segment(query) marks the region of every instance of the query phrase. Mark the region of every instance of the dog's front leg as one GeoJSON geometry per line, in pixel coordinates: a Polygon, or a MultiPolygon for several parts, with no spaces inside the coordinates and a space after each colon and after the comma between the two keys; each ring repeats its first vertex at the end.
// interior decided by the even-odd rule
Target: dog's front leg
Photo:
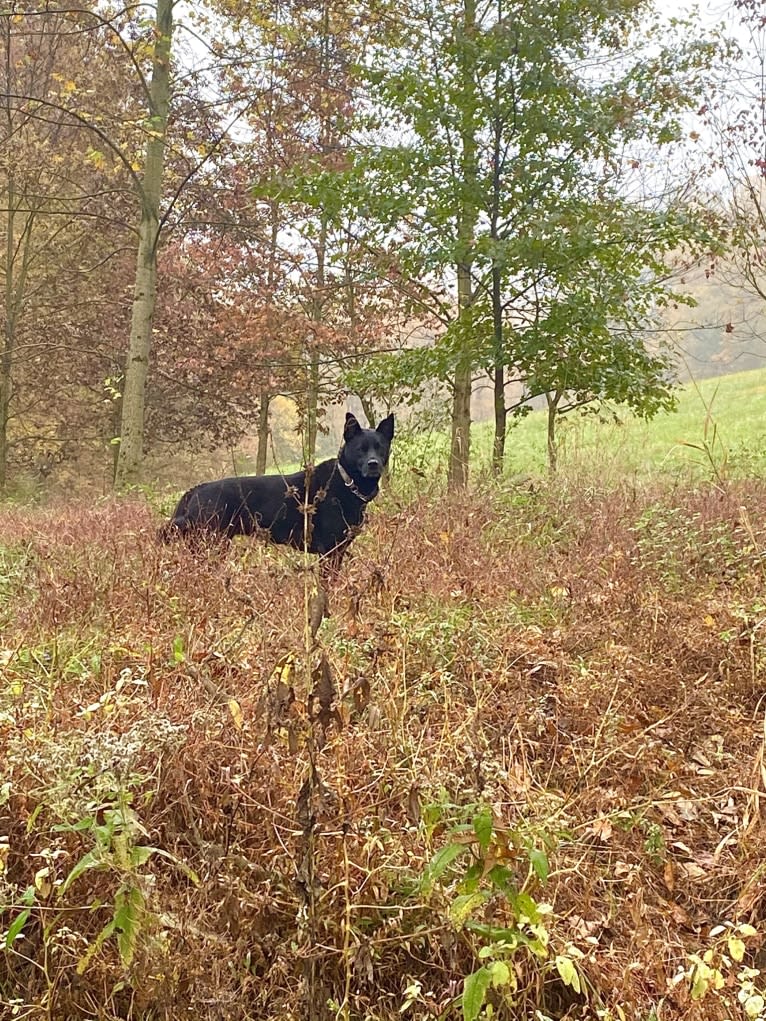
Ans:
{"type": "Polygon", "coordinates": [[[343,542],[334,547],[334,548],[320,557],[319,566],[319,572],[320,582],[326,587],[335,584],[338,578],[344,557],[350,542],[343,542]]]}
{"type": "Polygon", "coordinates": [[[337,582],[343,558],[349,543],[345,543],[320,556],[317,583],[317,591],[311,600],[310,613],[310,623],[312,639],[315,638],[322,621],[325,617],[330,618],[330,608],[329,591],[337,582]]]}

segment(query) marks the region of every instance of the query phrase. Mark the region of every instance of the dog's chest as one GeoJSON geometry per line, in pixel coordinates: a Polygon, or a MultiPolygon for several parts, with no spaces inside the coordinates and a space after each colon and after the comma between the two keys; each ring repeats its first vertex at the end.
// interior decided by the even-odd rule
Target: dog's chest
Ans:
{"type": "Polygon", "coordinates": [[[314,522],[315,528],[319,528],[327,534],[331,534],[338,540],[342,539],[348,529],[362,524],[364,520],[365,503],[355,498],[342,498],[329,492],[324,498],[317,501],[314,522]]]}

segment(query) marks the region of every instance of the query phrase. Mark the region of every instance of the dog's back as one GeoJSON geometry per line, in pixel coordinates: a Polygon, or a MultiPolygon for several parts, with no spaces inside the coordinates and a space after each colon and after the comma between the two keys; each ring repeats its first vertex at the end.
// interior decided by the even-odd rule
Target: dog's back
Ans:
{"type": "Polygon", "coordinates": [[[273,475],[232,477],[200,484],[187,491],[180,500],[165,530],[167,535],[177,534],[184,535],[202,531],[232,537],[239,534],[249,535],[260,529],[268,531],[281,518],[287,517],[303,503],[304,472],[289,476],[273,475]]]}

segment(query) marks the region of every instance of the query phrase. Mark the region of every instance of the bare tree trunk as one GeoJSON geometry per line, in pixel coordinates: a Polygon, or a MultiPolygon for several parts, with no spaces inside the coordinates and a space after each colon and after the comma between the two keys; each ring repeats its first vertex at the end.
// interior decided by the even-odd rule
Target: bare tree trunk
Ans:
{"type": "Polygon", "coordinates": [[[470,434],[470,408],[472,385],[472,365],[464,361],[455,371],[453,383],[453,395],[451,429],[451,443],[448,473],[448,490],[454,490],[467,486],[469,478],[470,434]]]}
{"type": "Polygon", "coordinates": [[[256,470],[257,475],[265,473],[267,463],[268,451],[269,425],[269,409],[271,398],[270,393],[266,390],[262,390],[260,394],[260,401],[258,418],[257,437],[256,470]]]}
{"type": "MultiPolygon", "coordinates": [[[[7,207],[6,225],[4,300],[5,325],[0,352],[0,495],[6,495],[7,485],[9,431],[12,391],[12,374],[16,337],[17,301],[14,285],[16,194],[12,153],[8,163],[5,203],[7,207]]],[[[6,93],[11,91],[11,19],[7,16],[4,21],[4,63],[6,93]]],[[[14,135],[13,115],[8,102],[5,110],[7,122],[7,139],[12,139],[14,135]]]]}
{"type": "MultiPolygon", "coordinates": [[[[493,402],[495,427],[492,458],[492,471],[495,476],[501,476],[503,468],[507,427],[507,412],[505,402],[505,376],[506,354],[504,348],[504,334],[501,269],[495,256],[491,270],[492,286],[491,295],[493,334],[493,402]]],[[[499,242],[500,208],[503,169],[505,160],[502,143],[504,128],[503,119],[498,113],[493,120],[492,188],[490,220],[490,235],[495,242],[499,242]]],[[[499,99],[501,91],[499,68],[495,80],[494,98],[499,99]]],[[[499,21],[503,16],[503,0],[498,0],[497,13],[499,21]]]]}
{"type": "MultiPolygon", "coordinates": [[[[366,355],[359,356],[359,344],[358,339],[359,321],[355,290],[355,282],[352,269],[351,251],[352,235],[350,230],[347,236],[348,250],[344,263],[344,275],[343,290],[345,302],[345,308],[349,323],[355,351],[356,352],[353,363],[355,367],[363,366],[366,355]]],[[[367,391],[356,392],[362,407],[369,428],[375,428],[376,423],[374,402],[367,391]]]]}
{"type": "Polygon", "coordinates": [[[368,427],[374,429],[376,425],[376,420],[375,409],[372,401],[367,394],[357,394],[366,418],[368,427]]]}
{"type": "Polygon", "coordinates": [[[556,431],[559,404],[562,396],[561,392],[557,391],[553,393],[546,393],[547,415],[547,446],[548,468],[549,474],[552,476],[556,474],[558,465],[558,449],[556,431]]]}
{"type": "Polygon", "coordinates": [[[143,459],[145,404],[145,394],[156,293],[156,243],[158,239],[158,222],[145,214],[141,221],[129,347],[125,369],[120,436],[115,477],[115,487],[121,489],[138,480],[143,459]]]}
{"type": "MultiPolygon", "coordinates": [[[[304,460],[308,463],[313,463],[315,457],[318,431],[319,389],[320,378],[319,355],[315,343],[308,353],[306,404],[306,426],[304,442],[304,460]]],[[[317,258],[317,266],[315,288],[311,306],[311,319],[318,323],[322,322],[325,294],[325,269],[327,241],[327,219],[322,216],[316,250],[317,258]]]]}
{"type": "Polygon", "coordinates": [[[15,200],[12,172],[9,172],[7,195],[8,203],[6,245],[6,266],[4,296],[5,304],[5,326],[2,351],[0,353],[0,495],[5,495],[7,487],[7,471],[9,436],[10,407],[12,392],[12,372],[15,341],[15,303],[13,283],[15,200]]]}
{"type": "MultiPolygon", "coordinates": [[[[467,486],[469,475],[472,374],[473,364],[470,348],[470,339],[466,335],[464,350],[459,356],[454,375],[450,454],[448,470],[448,489],[453,490],[467,486]]],[[[463,202],[459,213],[457,279],[458,301],[458,317],[461,322],[470,326],[470,311],[473,300],[473,291],[471,278],[473,237],[478,216],[473,200],[467,197],[463,202]]],[[[477,174],[477,148],[474,118],[476,84],[473,79],[473,62],[468,46],[464,46],[461,61],[464,95],[462,122],[460,130],[462,150],[461,159],[461,182],[467,194],[471,193],[470,184],[477,174]]],[[[464,13],[463,34],[468,42],[476,32],[476,0],[464,0],[464,13]]]]}
{"type": "MultiPolygon", "coordinates": [[[[12,274],[14,250],[13,236],[14,230],[14,211],[13,162],[9,159],[6,195],[7,214],[6,226],[4,303],[5,301],[5,327],[0,354],[0,495],[4,495],[7,487],[8,429],[10,410],[14,340],[13,315],[13,295],[12,274]]],[[[4,18],[4,55],[5,87],[6,95],[11,89],[11,57],[10,18],[4,18]]],[[[13,138],[13,120],[10,105],[6,104],[6,111],[8,139],[13,138]]]]}
{"type": "Polygon", "coordinates": [[[130,338],[125,370],[120,440],[114,486],[122,488],[138,480],[143,459],[145,404],[145,396],[157,286],[157,254],[160,232],[159,210],[161,201],[166,137],[170,99],[170,59],[173,24],[173,8],[175,0],[157,0],[152,76],[149,93],[150,119],[150,134],[146,148],[146,163],[142,186],[142,204],[130,338]]]}
{"type": "MultiPolygon", "coordinates": [[[[108,489],[113,486],[117,471],[119,452],[119,443],[114,438],[119,436],[120,427],[122,416],[122,394],[113,400],[110,412],[110,435],[112,438],[110,446],[110,453],[109,464],[110,470],[108,478],[108,489]]],[[[119,369],[114,375],[114,379],[119,379],[119,369]]]]}
{"type": "Polygon", "coordinates": [[[9,437],[10,405],[12,381],[11,373],[12,361],[12,349],[6,334],[6,342],[0,358],[0,496],[4,496],[7,491],[7,482],[9,437]]]}
{"type": "Polygon", "coordinates": [[[503,473],[507,429],[507,415],[505,403],[505,366],[496,364],[494,369],[493,386],[494,430],[492,460],[492,474],[499,478],[503,473]]]}
{"type": "MultiPolygon", "coordinates": [[[[268,459],[269,421],[269,413],[270,405],[274,395],[267,385],[263,385],[260,391],[257,433],[256,474],[265,474],[268,459]]],[[[279,237],[279,203],[273,200],[269,205],[270,238],[268,254],[267,273],[268,297],[267,304],[271,307],[277,278],[277,264],[279,237]]],[[[272,123],[270,120],[268,138],[269,152],[273,147],[273,140],[272,123]]]]}
{"type": "Polygon", "coordinates": [[[9,169],[6,196],[7,204],[4,301],[5,324],[0,351],[0,496],[7,492],[8,475],[9,427],[13,394],[13,371],[18,338],[18,330],[25,297],[32,250],[31,242],[36,213],[22,202],[16,189],[13,171],[9,169]],[[17,217],[20,213],[23,219],[20,236],[17,237],[17,217]]]}
{"type": "Polygon", "coordinates": [[[507,425],[507,414],[505,398],[505,368],[500,271],[498,267],[492,266],[492,306],[494,341],[493,403],[495,428],[493,442],[492,471],[495,476],[500,476],[503,470],[507,425]]]}
{"type": "Polygon", "coordinates": [[[319,355],[313,348],[309,354],[306,397],[306,423],[304,449],[304,460],[309,464],[315,460],[318,431],[319,387],[319,355]]]}

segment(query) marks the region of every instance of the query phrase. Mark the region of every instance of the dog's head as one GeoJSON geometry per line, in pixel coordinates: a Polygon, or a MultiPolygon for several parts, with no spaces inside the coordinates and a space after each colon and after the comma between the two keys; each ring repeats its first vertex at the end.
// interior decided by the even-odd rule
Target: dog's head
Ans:
{"type": "Polygon", "coordinates": [[[351,476],[357,480],[364,479],[379,479],[389,459],[390,448],[394,433],[394,417],[392,413],[381,421],[375,429],[362,428],[353,414],[347,412],[343,436],[342,463],[351,476]]]}

